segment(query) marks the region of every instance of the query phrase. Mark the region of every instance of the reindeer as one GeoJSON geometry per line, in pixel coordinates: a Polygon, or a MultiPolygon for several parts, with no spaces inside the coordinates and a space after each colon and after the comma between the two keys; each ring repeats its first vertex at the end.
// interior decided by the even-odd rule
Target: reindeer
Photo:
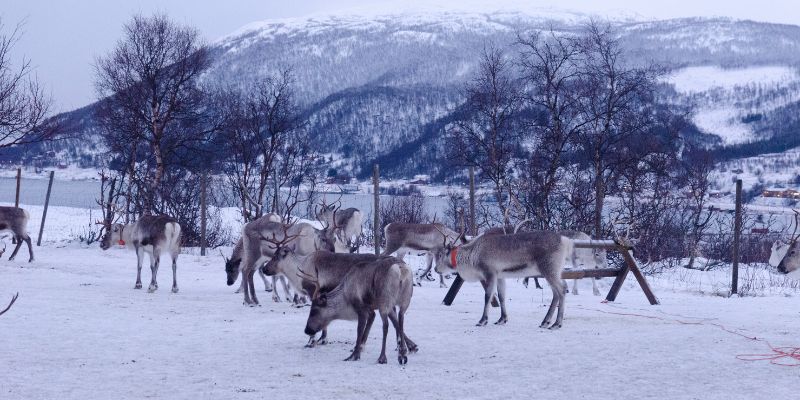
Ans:
{"type": "Polygon", "coordinates": [[[142,289],[141,274],[142,264],[145,252],[150,255],[151,281],[147,291],[151,293],[158,289],[157,274],[160,263],[161,251],[166,250],[170,256],[172,261],[173,280],[172,293],[178,293],[176,274],[177,267],[176,262],[180,252],[181,228],[176,219],[163,215],[156,216],[144,215],[136,222],[125,225],[116,223],[109,226],[103,238],[100,246],[104,251],[110,248],[113,243],[117,243],[135,251],[137,256],[137,277],[134,289],[142,289]]]}
{"type": "MultiPolygon", "coordinates": [[[[334,246],[328,227],[320,230],[307,223],[301,223],[285,224],[259,219],[246,224],[243,229],[242,236],[243,245],[242,252],[241,271],[244,287],[244,305],[254,306],[259,304],[255,292],[253,279],[256,270],[260,267],[274,255],[276,248],[275,241],[290,243],[299,254],[309,254],[319,249],[334,251],[334,246]]],[[[238,271],[226,269],[229,285],[234,282],[238,271]]]]}
{"type": "MultiPolygon", "coordinates": [[[[340,284],[349,271],[357,264],[375,261],[388,256],[369,254],[333,253],[329,251],[321,250],[305,256],[297,254],[290,246],[286,246],[280,243],[275,243],[277,249],[273,258],[262,267],[263,272],[268,275],[282,274],[286,276],[295,288],[300,288],[306,296],[312,297],[316,288],[326,291],[331,290],[340,284]],[[305,271],[313,271],[313,275],[307,272],[305,271]]],[[[320,338],[310,337],[306,347],[312,347],[326,344],[327,329],[323,328],[320,338]]],[[[411,352],[417,352],[417,347],[412,340],[406,337],[406,341],[411,352]]]]}
{"type": "Polygon", "coordinates": [[[483,326],[487,325],[489,306],[492,295],[496,290],[500,303],[501,315],[496,324],[505,324],[508,320],[505,304],[505,278],[515,278],[531,276],[543,276],[551,287],[553,296],[550,306],[540,327],[547,328],[557,305],[558,311],[556,321],[548,328],[553,329],[561,328],[564,309],[564,296],[561,276],[565,258],[573,252],[573,241],[556,232],[539,231],[504,235],[483,235],[464,245],[456,246],[445,241],[436,256],[437,260],[436,273],[456,272],[466,281],[480,281],[484,287],[485,293],[483,314],[476,326],[483,326]]]}
{"type": "Polygon", "coordinates": [[[776,268],[786,255],[790,247],[790,243],[785,243],[781,240],[777,240],[779,241],[774,242],[771,248],[770,256],[768,262],[768,264],[776,268]]]}
{"type": "Polygon", "coordinates": [[[336,207],[336,202],[328,205],[323,201],[319,210],[315,209],[315,216],[324,226],[333,227],[331,231],[335,236],[336,252],[357,252],[360,245],[360,240],[362,232],[362,215],[361,211],[355,208],[340,209],[340,206],[336,207]]]}
{"type": "Polygon", "coordinates": [[[800,235],[796,234],[800,225],[800,212],[796,210],[793,210],[795,214],[795,227],[790,240],[785,250],[785,254],[781,259],[777,266],[777,270],[781,273],[786,274],[792,274],[792,276],[800,276],[800,254],[798,254],[798,250],[800,250],[800,246],[798,246],[798,239],[800,239],[800,235]]]}
{"type": "MultiPolygon", "coordinates": [[[[34,261],[34,255],[32,249],[31,240],[27,230],[27,226],[30,216],[26,209],[15,207],[0,206],[0,232],[6,231],[10,231],[17,245],[8,260],[13,260],[17,254],[21,246],[23,241],[26,243],[29,251],[29,262],[34,261]]],[[[5,242],[3,251],[0,251],[0,256],[5,252],[5,242]]]]}
{"type": "MultiPolygon", "coordinates": [[[[240,274],[240,268],[243,246],[243,241],[241,236],[234,247],[230,259],[221,254],[225,261],[225,268],[228,279],[228,286],[233,285],[240,274]]],[[[269,292],[273,292],[273,300],[277,302],[281,300],[278,294],[278,288],[277,284],[278,280],[283,284],[284,292],[288,301],[291,301],[291,296],[288,289],[285,277],[281,276],[272,277],[272,284],[268,281],[263,273],[258,269],[259,275],[264,283],[265,291],[269,292]]],[[[268,213],[257,219],[275,222],[282,222],[282,217],[274,213],[268,213]]],[[[244,289],[245,280],[242,279],[239,287],[234,293],[241,293],[244,289]]]]}
{"type": "Polygon", "coordinates": [[[12,298],[10,302],[6,308],[1,311],[0,310],[0,315],[2,315],[10,309],[11,307],[16,301],[19,295],[17,292],[12,298]]]}
{"type": "MultiPolygon", "coordinates": [[[[427,266],[421,277],[426,277],[430,271],[432,267],[434,259],[434,254],[443,248],[443,241],[445,242],[459,238],[466,244],[466,241],[463,236],[439,223],[427,224],[401,223],[394,222],[387,225],[384,229],[384,233],[386,240],[386,247],[381,255],[390,255],[396,252],[399,259],[403,260],[407,252],[414,251],[425,251],[427,266]]],[[[439,274],[441,288],[446,288],[443,275],[439,274]]]]}
{"type": "Polygon", "coordinates": [[[330,290],[322,290],[318,282],[309,276],[314,285],[311,308],[305,329],[306,334],[312,336],[321,330],[326,328],[331,321],[339,319],[358,321],[355,344],[351,354],[345,361],[356,361],[360,359],[360,355],[369,333],[376,310],[381,314],[383,332],[381,352],[377,362],[381,364],[387,363],[386,352],[386,341],[388,333],[388,319],[394,325],[397,337],[398,349],[398,362],[402,365],[407,363],[407,339],[404,333],[404,315],[409,306],[413,292],[413,274],[406,264],[394,257],[383,257],[373,261],[362,262],[352,267],[337,286],[330,290]]]}

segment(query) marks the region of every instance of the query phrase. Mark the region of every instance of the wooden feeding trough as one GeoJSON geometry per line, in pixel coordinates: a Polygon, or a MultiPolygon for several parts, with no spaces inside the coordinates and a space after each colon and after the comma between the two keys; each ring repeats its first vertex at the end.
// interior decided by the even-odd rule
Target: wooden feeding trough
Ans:
{"type": "MultiPolygon", "coordinates": [[[[614,302],[629,272],[633,273],[641,288],[651,305],[660,304],[631,254],[632,246],[622,241],[606,240],[577,240],[573,242],[575,248],[592,249],[602,249],[620,252],[624,259],[624,265],[620,268],[589,269],[583,270],[565,270],[562,274],[562,279],[575,279],[590,278],[615,277],[605,301],[613,301],[614,302]]],[[[445,297],[443,303],[448,306],[452,304],[464,281],[460,276],[457,276],[445,297]]]]}

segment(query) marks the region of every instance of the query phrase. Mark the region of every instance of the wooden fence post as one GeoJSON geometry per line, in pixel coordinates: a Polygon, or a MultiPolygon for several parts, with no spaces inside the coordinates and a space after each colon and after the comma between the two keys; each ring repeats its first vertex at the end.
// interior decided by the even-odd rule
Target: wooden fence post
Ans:
{"type": "Polygon", "coordinates": [[[37,246],[41,246],[41,241],[49,204],[54,176],[54,171],[50,171],[49,181],[44,207],[39,233],[37,240],[37,246]]]}
{"type": "Polygon", "coordinates": [[[21,184],[21,168],[17,168],[16,181],[16,187],[15,204],[15,208],[19,207],[20,190],[21,184]]]}
{"type": "Polygon", "coordinates": [[[477,231],[475,209],[475,186],[474,167],[469,167],[469,211],[470,233],[473,237],[477,235],[477,231]]]}
{"type": "Polygon", "coordinates": [[[204,172],[201,179],[201,241],[200,245],[201,249],[201,256],[205,256],[206,254],[207,238],[206,233],[207,235],[207,182],[208,176],[206,172],[204,172]]]}
{"type": "Polygon", "coordinates": [[[738,279],[739,257],[740,240],[741,236],[742,222],[742,180],[737,178],[736,185],[736,196],[735,215],[734,228],[733,259],[732,274],[731,295],[738,294],[738,279]]]}
{"type": "Polygon", "coordinates": [[[380,254],[380,243],[381,239],[380,224],[380,206],[379,173],[379,165],[374,163],[373,172],[373,189],[374,193],[373,216],[373,223],[374,250],[376,255],[380,254]]]}

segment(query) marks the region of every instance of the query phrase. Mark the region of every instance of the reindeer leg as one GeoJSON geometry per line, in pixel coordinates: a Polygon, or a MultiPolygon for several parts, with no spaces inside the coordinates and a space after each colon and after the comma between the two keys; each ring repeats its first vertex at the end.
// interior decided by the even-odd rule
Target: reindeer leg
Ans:
{"type": "Polygon", "coordinates": [[[157,275],[158,269],[160,262],[160,253],[154,248],[152,253],[150,254],[151,270],[151,282],[147,292],[151,293],[155,292],[158,288],[157,281],[157,275]]]}
{"type": "Polygon", "coordinates": [[[496,290],[497,286],[497,278],[495,275],[491,275],[486,278],[485,292],[484,301],[484,308],[483,313],[481,318],[475,326],[486,326],[488,321],[488,314],[492,297],[496,290]]]}
{"type": "MultiPolygon", "coordinates": [[[[286,299],[286,300],[290,302],[293,301],[293,297],[289,289],[286,277],[282,275],[281,274],[278,278],[282,285],[286,299]]],[[[275,291],[277,292],[277,284],[275,287],[275,291]]]]}
{"type": "MultiPolygon", "coordinates": [[[[407,346],[407,342],[410,342],[405,334],[404,329],[404,311],[401,310],[398,314],[398,321],[399,329],[398,336],[401,338],[399,347],[398,356],[398,362],[402,365],[407,364],[407,354],[410,346],[407,346]]],[[[412,341],[410,345],[414,347],[413,352],[418,351],[416,346],[412,341]]],[[[392,317],[394,314],[394,310],[392,310],[392,317]]]]}
{"type": "Polygon", "coordinates": [[[10,261],[14,259],[22,244],[23,240],[21,237],[17,237],[16,235],[12,236],[16,239],[16,245],[14,250],[9,258],[9,262],[10,261]]]}
{"type": "Polygon", "coordinates": [[[171,288],[172,293],[178,293],[179,289],[177,283],[177,272],[176,274],[177,269],[176,258],[173,254],[172,261],[173,280],[173,284],[172,289],[171,288]]]}
{"type": "Polygon", "coordinates": [[[29,252],[29,262],[30,262],[34,261],[34,257],[32,248],[31,243],[31,239],[29,235],[27,235],[22,239],[26,242],[29,252]]]}
{"type": "Polygon", "coordinates": [[[144,252],[142,248],[137,246],[136,245],[135,249],[137,256],[137,276],[135,285],[134,289],[141,289],[142,287],[141,276],[142,264],[144,256],[144,252]]]}
{"type": "Polygon", "coordinates": [[[273,290],[274,285],[275,277],[272,277],[272,283],[271,283],[267,280],[266,276],[261,270],[261,268],[258,268],[257,271],[264,284],[265,290],[265,291],[269,292],[273,290]]]}
{"type": "MultiPolygon", "coordinates": [[[[281,299],[278,292],[278,276],[276,275],[272,277],[272,283],[273,291],[272,298],[274,302],[281,302],[281,299]]],[[[261,272],[259,268],[259,272],[261,275],[261,272]]]]}
{"type": "Polygon", "coordinates": [[[359,361],[360,357],[362,338],[363,333],[368,317],[365,313],[359,311],[358,317],[357,336],[353,350],[350,356],[343,361],[359,361]]]}
{"type": "MultiPolygon", "coordinates": [[[[578,279],[574,279],[573,282],[572,291],[573,295],[577,295],[579,294],[578,289],[578,279]]],[[[566,282],[562,280],[562,285],[566,286],[566,282]]]]}
{"type": "Polygon", "coordinates": [[[537,289],[543,289],[542,285],[541,287],[539,280],[538,282],[538,277],[534,277],[535,287],[537,289]]]}
{"type": "Polygon", "coordinates": [[[597,285],[597,279],[591,279],[591,280],[593,287],[593,295],[596,296],[600,296],[601,294],[597,285]]]}
{"type": "Polygon", "coordinates": [[[369,316],[366,323],[362,337],[361,348],[363,349],[366,343],[367,339],[376,316],[376,314],[373,310],[369,315],[369,316]]]}
{"type": "Polygon", "coordinates": [[[429,278],[429,274],[432,268],[433,262],[433,256],[429,250],[427,253],[426,251],[426,259],[427,265],[425,271],[421,274],[420,281],[423,277],[424,278],[428,280],[433,280],[435,279],[429,278]]]}
{"type": "Polygon", "coordinates": [[[384,311],[382,309],[380,313],[382,321],[382,346],[380,355],[377,362],[380,364],[387,364],[386,351],[386,344],[388,333],[388,314],[384,311]]]}
{"type": "Polygon", "coordinates": [[[248,272],[247,277],[247,285],[248,285],[252,300],[253,304],[251,305],[260,305],[257,298],[256,293],[254,281],[255,271],[254,269],[248,272]]]}
{"type": "MultiPolygon", "coordinates": [[[[553,293],[553,297],[545,317],[541,323],[540,328],[544,328],[548,326],[557,305],[559,312],[555,323],[549,329],[556,329],[561,327],[561,321],[563,317],[563,304],[565,296],[563,290],[560,277],[554,276],[554,273],[546,276],[545,277],[550,285],[553,293]]],[[[543,268],[546,266],[540,266],[541,270],[555,271],[552,265],[547,265],[548,268],[543,268]]]]}
{"type": "Polygon", "coordinates": [[[501,316],[495,324],[498,325],[503,325],[507,323],[508,319],[505,302],[505,290],[506,288],[505,283],[505,279],[497,279],[497,293],[499,301],[501,312],[501,316]]]}

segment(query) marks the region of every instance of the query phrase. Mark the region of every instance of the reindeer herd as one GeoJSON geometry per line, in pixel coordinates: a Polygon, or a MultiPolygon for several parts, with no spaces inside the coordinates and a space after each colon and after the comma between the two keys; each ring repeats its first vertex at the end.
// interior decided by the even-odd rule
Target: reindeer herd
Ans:
{"type": "MultiPolygon", "coordinates": [[[[395,330],[399,364],[406,364],[408,352],[415,353],[419,348],[407,335],[404,328],[405,314],[411,302],[414,286],[427,276],[435,262],[440,287],[446,287],[444,275],[457,274],[466,281],[479,281],[484,289],[484,307],[478,326],[487,325],[490,306],[496,294],[501,314],[495,324],[505,324],[509,320],[506,305],[506,278],[544,277],[553,292],[552,301],[539,327],[553,329],[562,327],[567,286],[561,277],[565,264],[587,268],[603,268],[607,262],[604,250],[576,249],[573,241],[589,239],[585,233],[572,231],[519,231],[520,225],[514,228],[492,228],[471,239],[440,224],[389,223],[385,228],[386,247],[380,255],[358,253],[361,242],[362,214],[358,209],[324,204],[314,212],[320,225],[307,222],[285,221],[277,214],[269,214],[245,224],[230,257],[224,259],[228,286],[242,276],[240,289],[246,306],[259,306],[254,281],[254,273],[259,273],[267,292],[273,292],[273,301],[281,301],[277,283],[283,284],[284,299],[300,307],[310,302],[310,309],[304,333],[309,336],[307,347],[326,344],[328,325],[335,320],[357,321],[356,340],[348,360],[358,360],[375,318],[381,316],[383,338],[379,363],[386,363],[386,341],[390,322],[395,330]],[[409,252],[426,255],[426,268],[417,278],[403,259],[409,252]]],[[[106,250],[117,244],[134,251],[137,256],[137,276],[134,289],[142,289],[141,272],[145,254],[149,256],[151,275],[148,293],[158,290],[157,276],[161,255],[167,253],[172,261],[173,283],[171,291],[177,294],[177,258],[180,253],[181,227],[173,217],[144,215],[135,223],[107,225],[100,247],[106,250]]],[[[28,212],[17,207],[0,207],[0,232],[10,232],[17,244],[9,260],[14,259],[23,242],[29,246],[30,262],[34,260],[30,237],[27,232],[28,212]]],[[[783,274],[800,274],[800,247],[795,234],[789,244],[775,244],[770,262],[783,274]]],[[[0,315],[6,312],[16,301],[16,295],[0,315]]],[[[600,295],[593,281],[594,295],[600,295]]],[[[572,292],[577,295],[577,281],[572,292]]]]}

